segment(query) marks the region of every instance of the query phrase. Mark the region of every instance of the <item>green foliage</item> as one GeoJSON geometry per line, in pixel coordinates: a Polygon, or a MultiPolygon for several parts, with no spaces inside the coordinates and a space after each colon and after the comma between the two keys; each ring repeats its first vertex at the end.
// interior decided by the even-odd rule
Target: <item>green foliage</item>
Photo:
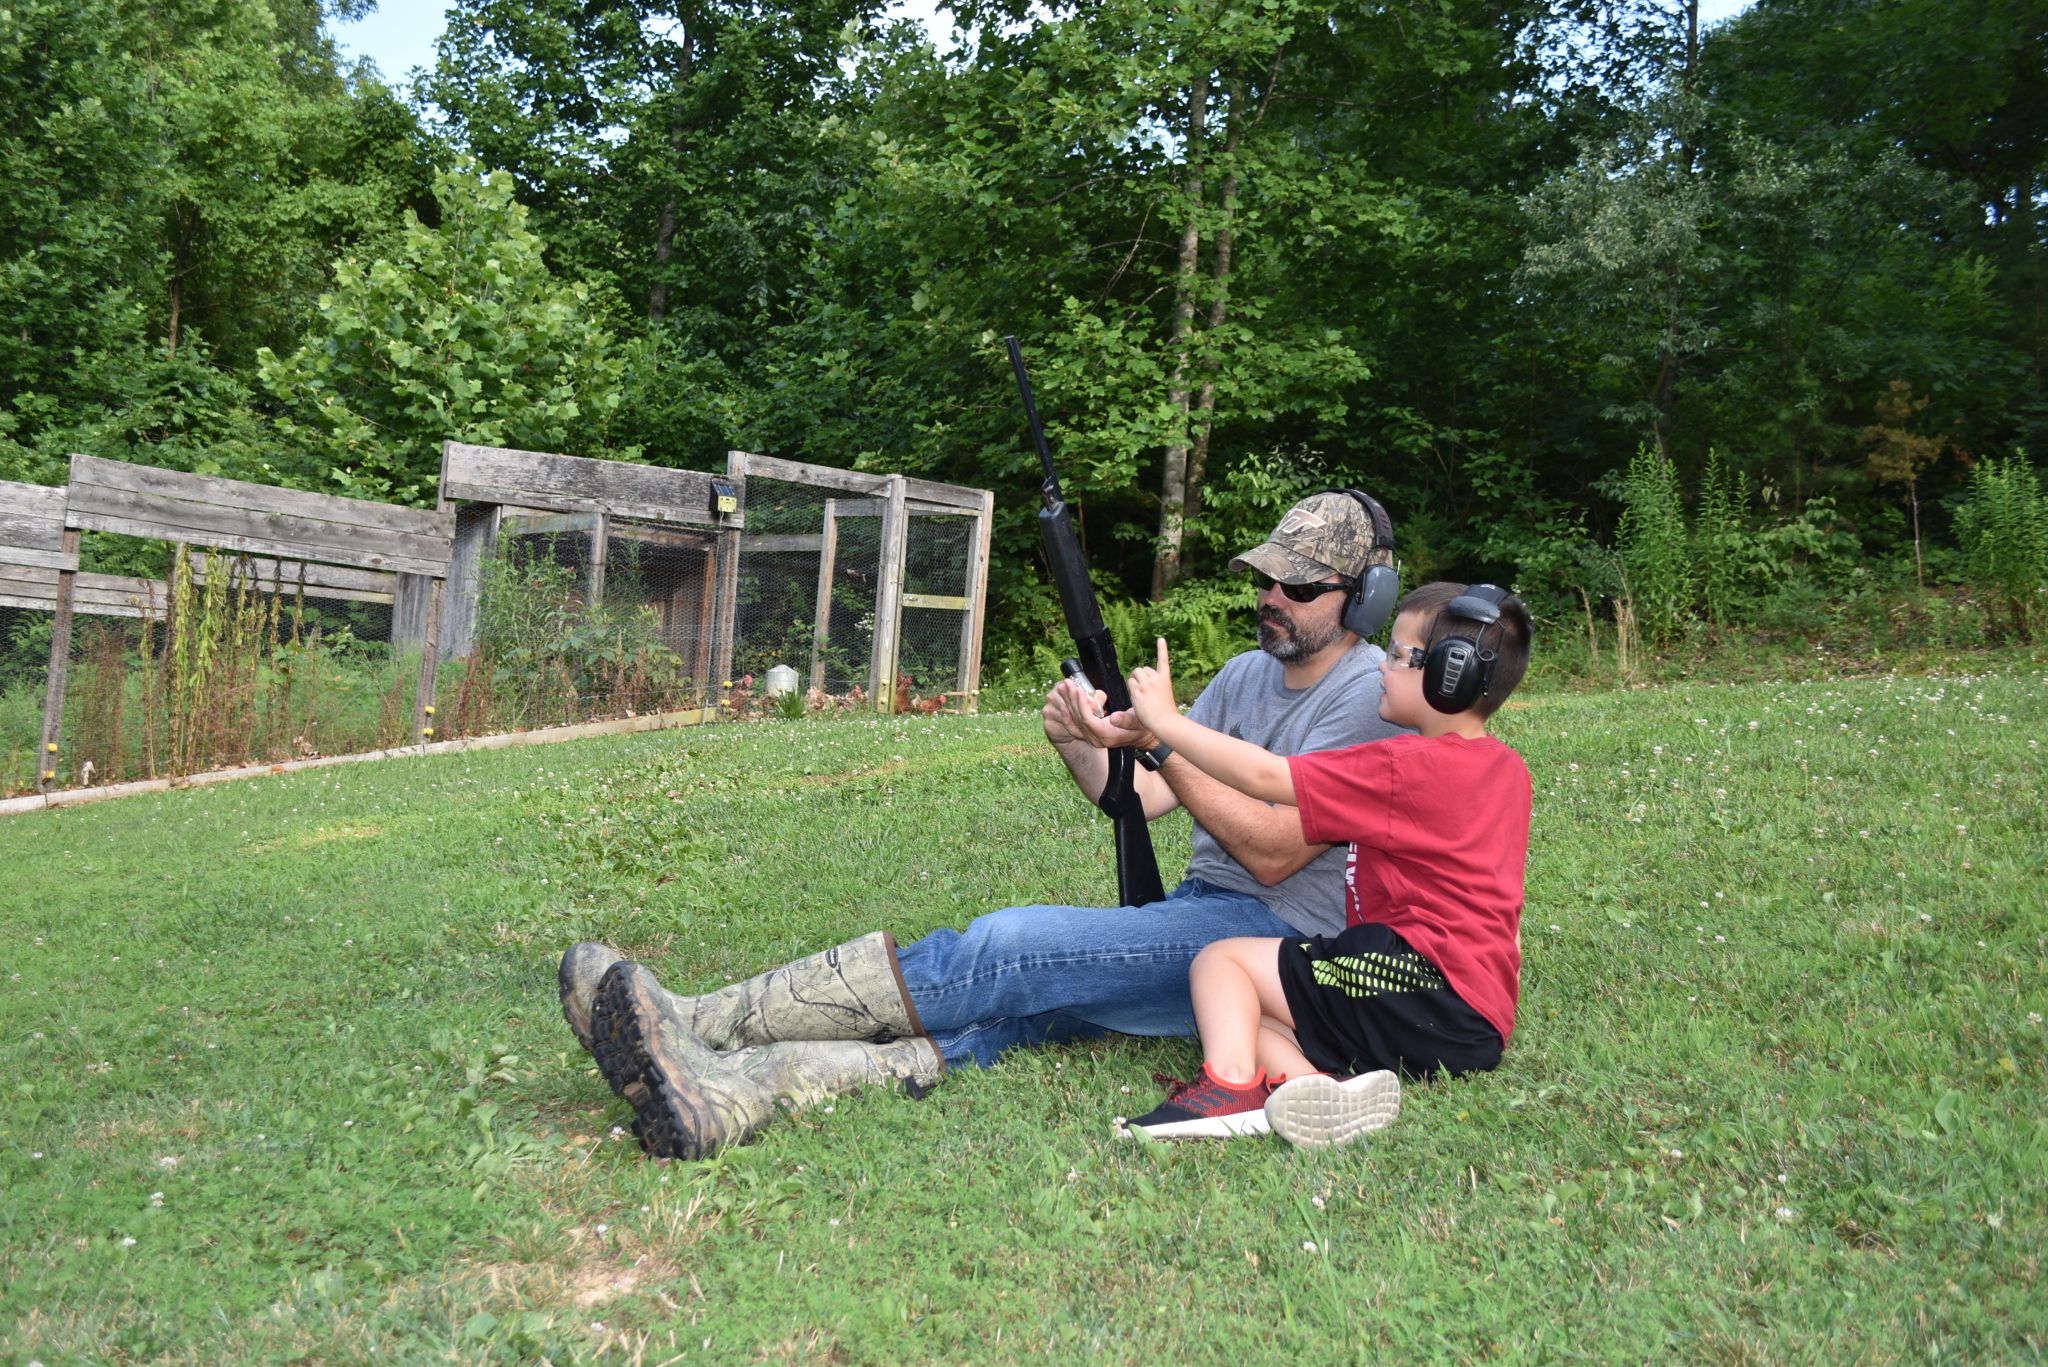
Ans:
{"type": "Polygon", "coordinates": [[[1619,498],[1625,509],[1616,527],[1615,548],[1620,578],[1620,592],[1629,602],[1646,639],[1660,644],[1673,640],[1692,616],[1696,576],[1676,471],[1656,450],[1647,446],[1640,448],[1622,477],[1619,498]]]}
{"type": "Polygon", "coordinates": [[[587,574],[573,552],[583,539],[507,534],[483,563],[470,682],[455,694],[454,731],[471,734],[501,725],[538,726],[704,704],[702,683],[690,676],[685,660],[662,638],[656,609],[636,603],[627,583],[608,584],[605,601],[589,603],[587,574]]]}
{"type": "Polygon", "coordinates": [[[1701,483],[1692,536],[1692,555],[1707,620],[1717,627],[1747,620],[1749,611],[1777,573],[1779,562],[1764,539],[1750,529],[1748,513],[1749,493],[1745,477],[1722,459],[1718,450],[1711,451],[1701,483]]]}
{"type": "Polygon", "coordinates": [[[434,180],[441,218],[432,228],[412,216],[390,257],[342,263],[309,339],[287,358],[261,353],[262,381],[292,414],[284,429],[302,436],[332,467],[334,481],[351,494],[421,504],[435,501],[441,442],[451,440],[573,454],[604,451],[606,432],[618,406],[627,360],[598,316],[588,286],[557,284],[543,260],[542,241],[526,226],[527,210],[515,202],[511,175],[464,168],[443,173],[434,180]]]}
{"type": "MultiPolygon", "coordinates": [[[[241,400],[256,347],[294,342],[338,251],[374,241],[394,228],[401,206],[424,201],[423,143],[414,117],[383,86],[342,77],[316,0],[26,0],[0,11],[0,334],[0,468],[42,461],[71,444],[113,457],[158,430],[203,434],[212,423],[164,411],[182,390],[217,422],[252,447],[256,417],[241,400]]],[[[197,463],[183,455],[156,464],[197,463]]]]}
{"type": "Polygon", "coordinates": [[[1979,462],[1971,472],[1970,496],[1957,515],[1957,532],[1963,548],[1965,572],[1976,587],[2001,595],[2009,613],[2012,632],[2027,640],[2044,610],[2042,599],[2048,591],[2048,497],[2024,451],[2005,457],[1989,457],[1979,462]]]}

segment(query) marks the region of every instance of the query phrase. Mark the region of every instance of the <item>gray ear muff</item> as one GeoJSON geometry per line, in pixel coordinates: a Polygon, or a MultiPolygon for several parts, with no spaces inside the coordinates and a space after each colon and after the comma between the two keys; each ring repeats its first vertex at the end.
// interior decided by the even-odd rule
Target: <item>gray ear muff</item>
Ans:
{"type": "MultiPolygon", "coordinates": [[[[1346,601],[1339,620],[1343,628],[1367,640],[1377,636],[1386,626],[1400,597],[1398,571],[1389,565],[1368,566],[1356,590],[1346,601]]],[[[1361,490],[1346,487],[1329,489],[1323,492],[1343,493],[1355,500],[1366,514],[1373,533],[1373,550],[1391,553],[1395,547],[1391,520],[1382,505],[1361,490]]]]}
{"type": "Polygon", "coordinates": [[[1398,572],[1390,566],[1373,566],[1368,569],[1357,591],[1346,603],[1341,620],[1342,627],[1369,641],[1381,632],[1392,615],[1400,595],[1398,572]]]}

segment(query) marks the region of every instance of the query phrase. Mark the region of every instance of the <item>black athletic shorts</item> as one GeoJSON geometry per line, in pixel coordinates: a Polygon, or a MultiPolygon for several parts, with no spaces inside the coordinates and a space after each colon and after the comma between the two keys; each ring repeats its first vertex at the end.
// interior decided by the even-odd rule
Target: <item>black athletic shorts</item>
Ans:
{"type": "Polygon", "coordinates": [[[1456,994],[1439,971],[1388,926],[1370,923],[1352,926],[1335,936],[1285,938],[1279,945],[1279,974],[1302,1053],[1320,1069],[1343,1075],[1386,1069],[1417,1079],[1494,1068],[1502,1056],[1503,1042],[1496,1029],[1456,994]]]}

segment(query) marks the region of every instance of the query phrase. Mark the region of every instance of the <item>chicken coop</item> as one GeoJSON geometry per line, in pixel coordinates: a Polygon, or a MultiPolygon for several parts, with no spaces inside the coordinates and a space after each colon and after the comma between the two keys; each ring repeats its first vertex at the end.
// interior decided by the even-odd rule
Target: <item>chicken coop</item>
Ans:
{"type": "Polygon", "coordinates": [[[440,506],[454,518],[454,555],[442,653],[463,660],[462,683],[441,707],[456,735],[502,725],[542,725],[689,708],[742,717],[793,691],[808,709],[971,710],[978,690],[992,496],[987,491],[731,452],[723,475],[450,442],[444,448],[440,506]]]}
{"type": "Polygon", "coordinates": [[[404,744],[428,731],[438,655],[432,647],[452,543],[449,521],[436,513],[74,455],[66,487],[0,485],[0,708],[10,791],[113,781],[404,744]],[[38,720],[27,715],[31,689],[42,701],[38,720]],[[119,534],[87,545],[83,533],[119,534]]]}

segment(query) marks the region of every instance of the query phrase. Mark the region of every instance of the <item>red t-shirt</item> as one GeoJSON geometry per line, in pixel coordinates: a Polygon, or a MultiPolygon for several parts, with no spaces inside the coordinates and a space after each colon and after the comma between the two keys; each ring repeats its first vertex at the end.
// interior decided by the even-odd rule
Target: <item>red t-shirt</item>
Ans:
{"type": "Polygon", "coordinates": [[[1526,765],[1511,747],[1494,738],[1408,736],[1289,758],[1305,839],[1320,843],[1348,842],[1347,924],[1387,924],[1443,973],[1454,991],[1507,1039],[1512,1030],[1519,985],[1521,915],[1533,788],[1526,765]]]}

